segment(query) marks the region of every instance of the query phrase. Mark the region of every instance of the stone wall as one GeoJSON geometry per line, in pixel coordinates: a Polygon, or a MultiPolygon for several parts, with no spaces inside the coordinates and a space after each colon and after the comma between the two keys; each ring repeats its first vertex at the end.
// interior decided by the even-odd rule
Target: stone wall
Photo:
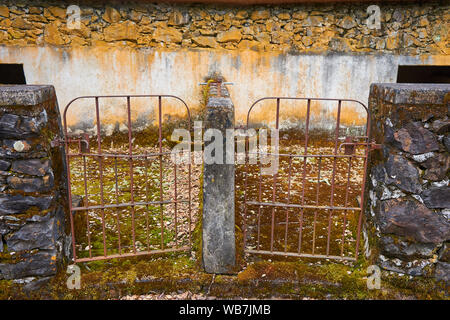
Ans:
{"type": "Polygon", "coordinates": [[[56,138],[61,137],[59,112],[55,92],[53,86],[0,86],[0,134],[1,140],[0,155],[0,279],[15,279],[20,282],[28,283],[37,278],[28,286],[33,286],[55,274],[64,254],[68,256],[66,238],[65,199],[65,173],[62,148],[51,146],[50,142],[56,138]]]}
{"type": "Polygon", "coordinates": [[[372,152],[369,185],[368,218],[372,239],[377,244],[372,246],[378,265],[385,269],[411,275],[434,275],[437,279],[450,281],[450,189],[449,185],[450,171],[450,85],[400,84],[372,84],[369,105],[372,112],[372,130],[375,141],[382,144],[382,150],[372,152]]]}
{"type": "Polygon", "coordinates": [[[165,4],[119,4],[112,6],[86,1],[81,4],[81,27],[77,29],[68,29],[66,9],[72,2],[40,1],[32,1],[22,2],[0,0],[0,44],[27,46],[53,45],[58,46],[102,46],[153,47],[174,49],[181,48],[245,49],[273,51],[279,50],[283,51],[320,53],[325,52],[386,52],[412,55],[428,53],[449,54],[448,37],[450,14],[450,7],[439,1],[413,4],[381,4],[381,29],[369,29],[366,24],[368,3],[330,4],[309,4],[266,6],[228,6],[165,4]]]}

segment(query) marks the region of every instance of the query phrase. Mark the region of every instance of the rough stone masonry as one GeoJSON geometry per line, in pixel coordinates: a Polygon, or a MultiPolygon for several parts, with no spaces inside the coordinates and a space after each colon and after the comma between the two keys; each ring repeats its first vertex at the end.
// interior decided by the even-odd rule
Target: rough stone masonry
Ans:
{"type": "Polygon", "coordinates": [[[28,86],[22,85],[12,86],[0,86],[0,258],[0,279],[14,279],[31,287],[43,282],[50,277],[56,274],[57,266],[62,260],[66,241],[65,216],[64,204],[66,203],[65,192],[65,174],[62,147],[51,147],[51,141],[61,136],[60,116],[55,93],[53,86],[28,86]]]}
{"type": "Polygon", "coordinates": [[[375,245],[374,247],[378,265],[385,269],[412,275],[433,275],[439,280],[450,281],[450,188],[449,183],[450,171],[450,84],[372,84],[369,105],[372,112],[372,131],[377,142],[382,144],[382,150],[373,152],[371,158],[368,207],[367,214],[375,245]]]}

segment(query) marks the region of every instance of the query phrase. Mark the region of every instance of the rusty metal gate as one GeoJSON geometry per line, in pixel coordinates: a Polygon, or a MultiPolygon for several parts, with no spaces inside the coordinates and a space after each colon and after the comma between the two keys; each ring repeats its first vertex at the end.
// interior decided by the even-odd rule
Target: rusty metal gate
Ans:
{"type": "Polygon", "coordinates": [[[293,141],[301,142],[284,144],[280,142],[279,150],[276,154],[261,150],[249,151],[248,146],[244,174],[244,210],[243,214],[244,246],[245,252],[255,254],[348,260],[357,260],[359,250],[368,155],[370,150],[377,147],[370,139],[370,117],[368,108],[359,101],[346,99],[267,97],[258,100],[250,107],[247,117],[247,129],[250,128],[250,117],[255,107],[261,104],[273,103],[275,108],[275,129],[280,130],[280,113],[286,104],[301,103],[304,110],[304,128],[290,131],[293,141]],[[317,134],[318,138],[312,136],[311,121],[312,115],[321,115],[317,111],[323,103],[336,110],[331,130],[333,138],[327,140],[317,134]],[[342,126],[344,103],[346,109],[352,104],[365,110],[365,120],[359,133],[344,137],[349,129],[342,126]],[[252,153],[261,156],[274,156],[279,158],[279,167],[276,173],[265,176],[261,174],[262,164],[249,164],[249,157],[252,153]],[[292,150],[292,145],[297,145],[296,150],[292,150]]]}
{"type": "MultiPolygon", "coordinates": [[[[189,160],[184,166],[174,162],[167,166],[167,160],[173,153],[163,147],[163,101],[176,101],[185,107],[187,115],[187,131],[191,129],[191,118],[188,106],[181,98],[169,95],[121,95],[117,96],[85,96],[74,99],[64,109],[63,119],[65,136],[63,142],[65,147],[70,210],[73,258],[76,263],[96,260],[190,250],[192,218],[191,201],[191,163],[189,160]],[[154,106],[156,111],[155,119],[157,131],[157,142],[152,150],[138,145],[134,140],[132,126],[132,102],[145,101],[146,106],[154,106]],[[106,100],[112,103],[123,105],[125,124],[121,127],[124,138],[124,148],[119,148],[115,140],[102,138],[100,105],[106,100]],[[85,133],[77,135],[68,128],[67,113],[75,101],[83,101],[85,107],[92,107],[94,115],[94,126],[90,135],[85,133]],[[95,147],[90,148],[91,140],[95,147]],[[180,192],[180,187],[186,190],[180,192]]],[[[191,159],[190,148],[187,156],[191,159]]]]}

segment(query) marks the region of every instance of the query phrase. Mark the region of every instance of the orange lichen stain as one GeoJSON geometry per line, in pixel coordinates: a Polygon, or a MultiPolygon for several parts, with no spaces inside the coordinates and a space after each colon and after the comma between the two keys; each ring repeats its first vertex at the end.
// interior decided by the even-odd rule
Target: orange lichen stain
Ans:
{"type": "Polygon", "coordinates": [[[443,66],[450,65],[450,55],[422,55],[421,54],[420,59],[423,64],[430,65],[441,65],[443,66]]]}

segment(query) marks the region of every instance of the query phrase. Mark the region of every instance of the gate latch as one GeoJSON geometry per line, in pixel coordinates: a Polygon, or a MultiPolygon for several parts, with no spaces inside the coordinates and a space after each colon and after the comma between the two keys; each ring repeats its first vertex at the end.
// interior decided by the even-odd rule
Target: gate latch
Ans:
{"type": "Polygon", "coordinates": [[[347,155],[353,155],[355,151],[355,145],[352,137],[346,137],[344,141],[344,154],[347,155]]]}
{"type": "MultiPolygon", "coordinates": [[[[89,136],[88,134],[83,134],[81,138],[76,139],[72,138],[67,138],[67,142],[70,143],[76,143],[78,144],[79,152],[82,153],[90,153],[90,149],[89,136]]],[[[53,147],[60,147],[65,145],[65,140],[59,137],[57,137],[50,142],[52,148],[53,147]]]]}
{"type": "Polygon", "coordinates": [[[369,147],[369,151],[377,150],[381,149],[381,146],[383,145],[375,143],[375,140],[372,140],[372,142],[370,142],[369,147]]]}

